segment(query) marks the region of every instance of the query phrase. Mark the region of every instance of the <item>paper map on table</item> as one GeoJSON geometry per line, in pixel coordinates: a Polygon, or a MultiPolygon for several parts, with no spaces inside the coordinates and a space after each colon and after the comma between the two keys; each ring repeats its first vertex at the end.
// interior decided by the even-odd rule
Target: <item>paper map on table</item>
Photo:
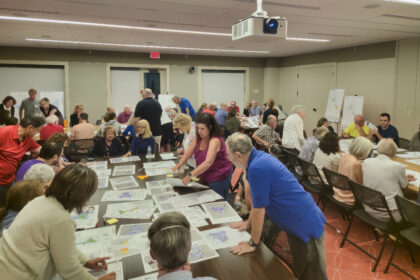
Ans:
{"type": "Polygon", "coordinates": [[[101,200],[102,201],[136,201],[143,200],[146,198],[147,194],[147,190],[145,189],[132,189],[128,190],[120,190],[106,191],[103,196],[101,200]]]}
{"type": "Polygon", "coordinates": [[[240,217],[234,209],[225,201],[220,201],[222,202],[214,202],[210,203],[202,204],[202,206],[204,210],[207,214],[212,224],[228,223],[238,221],[242,221],[241,217],[240,217]]]}
{"type": "Polygon", "coordinates": [[[420,159],[413,159],[409,160],[405,160],[408,162],[416,165],[420,165],[420,159]]]}
{"type": "Polygon", "coordinates": [[[111,272],[115,272],[116,274],[116,280],[124,280],[122,262],[120,261],[116,261],[118,262],[108,263],[107,262],[108,268],[108,270],[94,270],[96,271],[90,270],[91,275],[97,278],[98,278],[107,274],[111,272]]]}
{"type": "Polygon", "coordinates": [[[110,176],[102,175],[98,175],[98,188],[106,188],[108,187],[109,177],[110,176]]]}
{"type": "Polygon", "coordinates": [[[88,162],[87,165],[89,168],[101,170],[107,169],[108,163],[107,161],[96,161],[92,162],[88,162]]]}
{"type": "Polygon", "coordinates": [[[157,280],[158,278],[158,273],[156,272],[157,273],[153,273],[142,276],[137,277],[128,279],[131,280],[157,280]]]}
{"type": "Polygon", "coordinates": [[[398,158],[399,157],[406,159],[409,159],[420,158],[420,152],[416,152],[410,151],[411,152],[407,152],[403,154],[398,154],[398,158]]]}
{"type": "Polygon", "coordinates": [[[152,198],[158,207],[161,212],[166,212],[161,209],[161,205],[160,204],[164,203],[174,197],[179,196],[179,194],[175,192],[165,192],[161,193],[152,195],[152,198]]]}
{"type": "Polygon", "coordinates": [[[113,218],[141,219],[150,219],[153,213],[156,209],[153,200],[142,200],[144,201],[127,202],[108,204],[106,212],[104,217],[113,218]]]}
{"type": "Polygon", "coordinates": [[[348,149],[350,145],[353,141],[353,139],[341,139],[339,142],[340,150],[344,151],[342,152],[348,153],[348,149]]]}
{"type": "Polygon", "coordinates": [[[191,263],[195,263],[203,261],[214,258],[219,257],[219,254],[213,249],[203,240],[196,242],[192,244],[192,246],[191,250],[189,254],[188,261],[191,263]]]}
{"type": "Polygon", "coordinates": [[[125,157],[111,158],[110,161],[111,164],[123,163],[139,161],[142,160],[137,156],[128,156],[130,157],[125,157]]]}
{"type": "Polygon", "coordinates": [[[417,187],[420,187],[420,173],[412,170],[407,169],[405,170],[407,175],[411,175],[415,177],[417,179],[414,181],[412,181],[408,183],[417,187]]]}
{"type": "Polygon", "coordinates": [[[242,122],[242,125],[249,128],[258,128],[259,126],[259,116],[254,116],[252,117],[245,117],[241,118],[242,122]]]}
{"type": "Polygon", "coordinates": [[[145,172],[147,176],[157,176],[169,174],[173,173],[172,168],[170,167],[162,167],[158,168],[149,168],[145,169],[145,172]]]}
{"type": "Polygon", "coordinates": [[[249,241],[250,235],[248,232],[244,231],[241,232],[236,229],[233,229],[227,226],[223,227],[207,230],[201,232],[202,235],[213,249],[220,249],[235,246],[239,243],[243,241],[249,241]]]}
{"type": "Polygon", "coordinates": [[[176,165],[174,161],[160,161],[156,162],[147,162],[143,163],[143,168],[147,169],[162,168],[171,168],[175,166],[176,165]]]}
{"type": "Polygon", "coordinates": [[[120,259],[123,257],[137,254],[141,251],[150,249],[149,242],[149,238],[148,240],[147,236],[138,235],[134,236],[122,236],[117,238],[113,240],[111,245],[114,259],[120,259]]]}
{"type": "Polygon", "coordinates": [[[94,205],[90,206],[87,206],[83,208],[83,212],[81,214],[77,214],[76,210],[73,210],[70,214],[73,220],[76,224],[76,229],[87,229],[96,227],[96,226],[98,222],[98,215],[99,205],[94,205]]]}
{"type": "Polygon", "coordinates": [[[147,238],[147,234],[148,230],[149,229],[152,223],[139,223],[135,224],[128,224],[120,225],[117,236],[123,236],[142,235],[146,235],[147,238]]]}
{"type": "Polygon", "coordinates": [[[141,255],[143,266],[145,273],[156,271],[158,267],[157,261],[153,259],[150,255],[150,251],[148,249],[147,251],[143,251],[142,250],[141,255]]]}
{"type": "Polygon", "coordinates": [[[139,187],[139,185],[135,178],[132,176],[121,176],[123,177],[111,178],[110,180],[112,187],[115,190],[119,190],[133,188],[139,187]]]}
{"type": "MultiPolygon", "coordinates": [[[[208,218],[207,216],[199,206],[195,206],[186,208],[178,209],[174,211],[182,213],[187,219],[193,227],[198,227],[207,226],[208,224],[209,223],[205,220],[208,218]]],[[[153,216],[154,219],[158,218],[159,216],[163,214],[164,213],[154,213],[153,216]]]]}
{"type": "Polygon", "coordinates": [[[79,231],[75,231],[75,243],[76,247],[82,251],[88,258],[88,259],[92,259],[98,257],[103,257],[112,256],[112,251],[110,247],[113,239],[116,237],[116,230],[115,226],[107,226],[109,227],[104,227],[79,231]]]}
{"type": "Polygon", "coordinates": [[[179,196],[172,199],[171,202],[174,204],[175,208],[187,207],[193,205],[200,204],[217,200],[222,199],[224,198],[212,190],[204,190],[206,191],[201,191],[188,194],[179,196]]]}
{"type": "Polygon", "coordinates": [[[146,187],[148,191],[149,195],[162,194],[160,193],[174,192],[173,188],[171,185],[167,184],[166,180],[162,180],[160,181],[154,181],[146,182],[146,187]]]}
{"type": "Polygon", "coordinates": [[[184,185],[181,179],[177,178],[167,178],[166,180],[168,184],[173,185],[171,186],[182,187],[189,187],[202,188],[206,188],[208,189],[209,187],[196,182],[191,182],[186,185],[184,185]]]}
{"type": "Polygon", "coordinates": [[[160,156],[162,160],[168,160],[177,159],[178,157],[173,153],[162,153],[158,155],[160,156]]]}
{"type": "Polygon", "coordinates": [[[118,176],[131,175],[135,174],[135,165],[119,165],[114,167],[112,176],[118,176]]]}
{"type": "Polygon", "coordinates": [[[110,176],[112,172],[112,170],[110,169],[93,169],[97,175],[98,176],[105,175],[110,176]]]}

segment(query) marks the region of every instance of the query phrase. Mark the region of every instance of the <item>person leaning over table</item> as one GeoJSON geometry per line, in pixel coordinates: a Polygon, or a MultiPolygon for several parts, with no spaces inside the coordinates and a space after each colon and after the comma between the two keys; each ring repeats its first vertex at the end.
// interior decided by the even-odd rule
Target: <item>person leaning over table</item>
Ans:
{"type": "MultiPolygon", "coordinates": [[[[184,155],[196,135],[196,126],[195,122],[193,122],[190,116],[186,114],[180,113],[174,118],[173,123],[173,128],[175,129],[179,129],[183,134],[182,148],[180,148],[176,150],[179,155],[184,155]]],[[[196,167],[196,163],[193,155],[190,159],[188,159],[187,163],[190,167],[194,168],[196,167]]]]}
{"type": "Polygon", "coordinates": [[[355,115],[354,118],[354,122],[347,126],[347,127],[343,132],[343,138],[355,138],[360,136],[364,137],[369,138],[370,130],[365,124],[365,123],[364,119],[362,115],[355,115]]]}
{"type": "Polygon", "coordinates": [[[121,156],[124,154],[124,150],[120,141],[116,136],[117,136],[115,129],[111,126],[106,126],[103,130],[103,132],[102,137],[96,140],[95,143],[92,153],[96,156],[99,157],[104,157],[121,156]]]}
{"type": "Polygon", "coordinates": [[[45,119],[46,118],[49,116],[55,115],[58,119],[58,123],[59,125],[63,125],[64,118],[62,114],[56,106],[51,104],[48,98],[42,98],[40,101],[40,111],[42,115],[45,119]]]}
{"type": "MultiPolygon", "coordinates": [[[[44,196],[37,197],[28,203],[19,213],[10,227],[3,232],[3,236],[0,240],[0,268],[2,280],[34,279],[51,280],[57,273],[65,280],[86,280],[95,279],[86,268],[93,269],[107,269],[106,261],[110,257],[97,258],[89,260],[75,245],[75,225],[70,215],[71,211],[76,210],[79,214],[96,190],[98,182],[96,173],[87,167],[77,164],[66,167],[56,176],[44,196]]],[[[115,273],[111,272],[99,278],[102,280],[115,279],[115,273]]]]}
{"type": "Polygon", "coordinates": [[[409,146],[410,150],[420,151],[420,123],[419,126],[419,131],[416,132],[413,136],[410,142],[409,146]]]}
{"type": "Polygon", "coordinates": [[[212,115],[203,113],[205,114],[197,114],[195,119],[197,132],[192,142],[178,164],[173,169],[174,172],[178,170],[194,155],[197,167],[186,176],[183,179],[183,183],[186,185],[190,182],[193,177],[198,177],[212,189],[219,194],[226,200],[228,195],[232,166],[230,162],[227,158],[225,143],[221,135],[221,130],[215,119],[212,115]]]}
{"type": "Polygon", "coordinates": [[[150,256],[158,262],[158,280],[191,280],[195,279],[202,280],[216,280],[212,277],[201,277],[193,278],[190,265],[188,261],[188,257],[191,250],[192,243],[191,239],[190,224],[184,215],[178,212],[167,212],[157,218],[152,224],[148,230],[148,236],[150,243],[150,256]]]}
{"type": "Polygon", "coordinates": [[[234,222],[229,226],[243,231],[251,228],[251,237],[249,242],[241,242],[230,249],[233,254],[241,255],[245,253],[250,253],[255,251],[260,242],[265,217],[272,220],[277,227],[286,232],[293,259],[296,274],[299,279],[327,279],[325,257],[325,249],[324,245],[325,235],[324,231],[325,217],[314,201],[311,195],[305,191],[294,176],[280,161],[270,154],[257,150],[253,147],[251,139],[246,135],[239,133],[235,133],[228,138],[226,143],[229,160],[238,168],[246,169],[246,178],[249,182],[253,206],[248,221],[234,222]]]}

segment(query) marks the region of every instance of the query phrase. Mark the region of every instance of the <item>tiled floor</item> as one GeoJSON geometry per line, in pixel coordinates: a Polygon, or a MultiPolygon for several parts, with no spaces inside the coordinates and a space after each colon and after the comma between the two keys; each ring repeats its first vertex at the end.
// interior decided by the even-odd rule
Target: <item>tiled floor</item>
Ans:
{"type": "MultiPolygon", "coordinates": [[[[369,257],[352,245],[347,242],[342,248],[339,247],[345,230],[347,226],[347,222],[342,219],[340,215],[333,206],[328,206],[324,213],[328,223],[342,232],[342,234],[327,225],[325,227],[326,238],[325,239],[327,270],[328,278],[331,280],[388,279],[411,279],[395,268],[391,266],[387,274],[383,273],[392,250],[394,242],[388,239],[387,245],[376,272],[371,272],[371,269],[374,265],[374,260],[369,257]]],[[[373,231],[363,222],[355,218],[348,238],[373,255],[377,256],[381,246],[383,239],[382,237],[378,243],[375,238],[373,231]]],[[[394,257],[394,262],[413,276],[420,279],[420,252],[417,248],[413,248],[414,254],[418,264],[412,262],[408,251],[403,248],[399,247],[394,257]]],[[[278,239],[278,243],[284,243],[285,237],[281,235],[278,239]]]]}

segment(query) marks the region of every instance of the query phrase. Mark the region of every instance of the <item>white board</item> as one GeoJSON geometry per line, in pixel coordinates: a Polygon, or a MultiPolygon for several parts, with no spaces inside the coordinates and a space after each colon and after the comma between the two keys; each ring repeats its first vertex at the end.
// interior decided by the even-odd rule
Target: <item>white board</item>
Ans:
{"type": "Polygon", "coordinates": [[[141,100],[140,91],[140,70],[133,68],[131,69],[123,70],[119,70],[111,69],[110,73],[111,87],[111,104],[115,109],[117,115],[122,112],[125,105],[129,105],[133,113],[137,104],[141,100]]]}
{"type": "Polygon", "coordinates": [[[329,122],[338,122],[339,120],[342,106],[344,97],[344,89],[331,89],[329,93],[329,97],[327,103],[326,111],[324,117],[328,119],[329,122]]]}
{"type": "Polygon", "coordinates": [[[168,115],[165,111],[166,108],[168,107],[172,108],[176,108],[176,104],[174,103],[172,99],[174,96],[174,94],[159,94],[158,96],[158,100],[161,105],[162,109],[161,122],[162,125],[167,123],[172,122],[168,115]]]}
{"type": "Polygon", "coordinates": [[[362,115],[363,111],[363,96],[345,96],[344,100],[343,115],[341,123],[341,127],[344,129],[350,124],[355,121],[354,120],[354,116],[359,114],[362,115]]]}

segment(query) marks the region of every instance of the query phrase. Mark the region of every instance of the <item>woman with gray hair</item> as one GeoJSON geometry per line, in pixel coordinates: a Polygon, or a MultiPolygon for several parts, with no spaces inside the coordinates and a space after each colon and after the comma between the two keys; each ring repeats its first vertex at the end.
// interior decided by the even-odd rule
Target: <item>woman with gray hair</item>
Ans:
{"type": "MultiPolygon", "coordinates": [[[[397,205],[394,198],[396,195],[403,196],[402,188],[404,189],[408,186],[408,182],[415,180],[415,177],[411,175],[406,175],[404,165],[398,162],[393,161],[392,158],[397,154],[397,146],[392,138],[384,138],[378,142],[378,157],[366,159],[363,165],[363,181],[365,186],[380,192],[385,196],[387,203],[392,215],[397,222],[401,220],[397,205]]],[[[379,219],[387,222],[390,218],[387,212],[375,210],[365,205],[366,212],[379,219]]]]}
{"type": "Polygon", "coordinates": [[[282,143],[283,147],[293,150],[297,153],[301,151],[305,141],[304,136],[304,125],[303,120],[306,114],[306,107],[302,105],[296,105],[292,107],[292,114],[287,117],[284,123],[282,143]]]}
{"type": "Polygon", "coordinates": [[[55,174],[55,173],[54,169],[50,166],[46,164],[42,163],[38,163],[29,168],[29,169],[24,176],[23,180],[38,180],[41,184],[45,191],[49,186],[54,178],[55,174]]]}
{"type": "MultiPolygon", "coordinates": [[[[345,154],[341,157],[338,168],[338,173],[342,174],[346,176],[351,180],[359,184],[363,184],[363,176],[362,165],[361,161],[368,157],[369,153],[372,151],[373,145],[367,138],[363,137],[356,137],[350,145],[348,150],[350,154],[345,154]]],[[[339,201],[348,204],[353,205],[355,200],[352,191],[347,191],[341,190],[333,187],[334,193],[334,198],[339,201]]]]}
{"type": "Polygon", "coordinates": [[[303,146],[301,151],[299,154],[299,158],[312,163],[314,158],[315,153],[319,146],[320,141],[329,130],[325,127],[319,127],[315,129],[314,134],[314,135],[307,140],[303,146]]]}

